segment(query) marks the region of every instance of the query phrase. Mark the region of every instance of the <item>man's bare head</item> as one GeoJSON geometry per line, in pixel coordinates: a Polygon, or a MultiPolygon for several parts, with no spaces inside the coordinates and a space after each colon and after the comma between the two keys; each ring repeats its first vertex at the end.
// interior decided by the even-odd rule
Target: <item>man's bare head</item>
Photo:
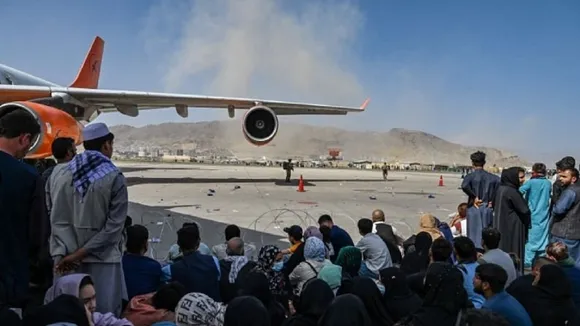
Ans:
{"type": "Polygon", "coordinates": [[[227,254],[230,256],[243,256],[244,254],[244,243],[242,239],[238,237],[234,237],[227,241],[227,254]]]}
{"type": "Polygon", "coordinates": [[[379,209],[377,209],[373,211],[372,216],[372,221],[375,222],[384,222],[385,220],[385,216],[383,211],[379,209]]]}

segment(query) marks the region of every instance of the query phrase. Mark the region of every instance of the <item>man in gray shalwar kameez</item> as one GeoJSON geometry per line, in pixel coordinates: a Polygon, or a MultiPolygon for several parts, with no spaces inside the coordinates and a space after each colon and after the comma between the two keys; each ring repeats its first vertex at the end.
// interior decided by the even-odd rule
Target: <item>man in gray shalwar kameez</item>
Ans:
{"type": "Polygon", "coordinates": [[[123,247],[123,238],[122,233],[128,210],[128,195],[125,179],[121,172],[110,160],[113,152],[113,142],[114,136],[104,123],[94,123],[85,127],[83,135],[85,151],[69,162],[56,166],[46,185],[47,204],[50,214],[51,226],[50,251],[55,263],[55,279],[64,274],[74,272],[90,274],[95,284],[97,303],[97,312],[105,313],[111,312],[117,315],[121,313],[122,300],[127,298],[126,289],[121,262],[123,247]]]}

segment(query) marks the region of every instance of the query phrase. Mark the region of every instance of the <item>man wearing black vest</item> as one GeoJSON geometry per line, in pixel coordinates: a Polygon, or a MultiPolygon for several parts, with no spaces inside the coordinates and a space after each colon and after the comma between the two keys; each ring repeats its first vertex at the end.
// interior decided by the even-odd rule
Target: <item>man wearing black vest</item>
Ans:
{"type": "Polygon", "coordinates": [[[180,229],[177,233],[177,242],[184,257],[173,264],[164,266],[162,270],[163,273],[162,280],[166,282],[175,281],[180,283],[185,286],[187,293],[196,292],[205,294],[217,302],[221,302],[219,282],[221,275],[219,262],[217,258],[209,255],[204,255],[197,251],[200,244],[200,234],[197,224],[192,224],[180,229]]]}
{"type": "Polygon", "coordinates": [[[379,209],[375,209],[372,214],[373,228],[373,233],[377,234],[384,241],[388,248],[390,253],[393,264],[400,264],[402,260],[402,255],[399,246],[403,244],[403,239],[396,234],[396,229],[390,225],[385,222],[385,216],[383,211],[379,209]]]}
{"type": "Polygon", "coordinates": [[[579,171],[574,168],[568,168],[559,172],[559,179],[564,188],[558,200],[554,205],[552,210],[553,216],[553,223],[551,231],[552,242],[560,242],[565,244],[568,248],[570,257],[574,259],[578,265],[580,262],[580,186],[577,182],[579,175],[579,171]]]}

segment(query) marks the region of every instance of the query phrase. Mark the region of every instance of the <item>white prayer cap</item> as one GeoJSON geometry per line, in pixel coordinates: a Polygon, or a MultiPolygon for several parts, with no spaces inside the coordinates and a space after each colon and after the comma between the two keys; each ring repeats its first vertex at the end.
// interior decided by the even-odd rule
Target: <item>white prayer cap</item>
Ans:
{"type": "Polygon", "coordinates": [[[101,122],[97,123],[90,124],[84,127],[83,132],[83,141],[88,141],[100,138],[106,136],[110,134],[110,132],[106,124],[104,123],[99,123],[101,122]]]}

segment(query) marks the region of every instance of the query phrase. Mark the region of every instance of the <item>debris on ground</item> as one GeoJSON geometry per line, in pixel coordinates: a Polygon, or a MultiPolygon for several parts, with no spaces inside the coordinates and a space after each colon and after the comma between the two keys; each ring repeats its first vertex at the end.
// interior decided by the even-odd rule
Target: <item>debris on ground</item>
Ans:
{"type": "Polygon", "coordinates": [[[432,199],[436,197],[432,194],[430,194],[429,193],[428,198],[432,199]]]}
{"type": "Polygon", "coordinates": [[[376,200],[377,199],[376,196],[369,196],[369,199],[372,200],[376,200]]]}

